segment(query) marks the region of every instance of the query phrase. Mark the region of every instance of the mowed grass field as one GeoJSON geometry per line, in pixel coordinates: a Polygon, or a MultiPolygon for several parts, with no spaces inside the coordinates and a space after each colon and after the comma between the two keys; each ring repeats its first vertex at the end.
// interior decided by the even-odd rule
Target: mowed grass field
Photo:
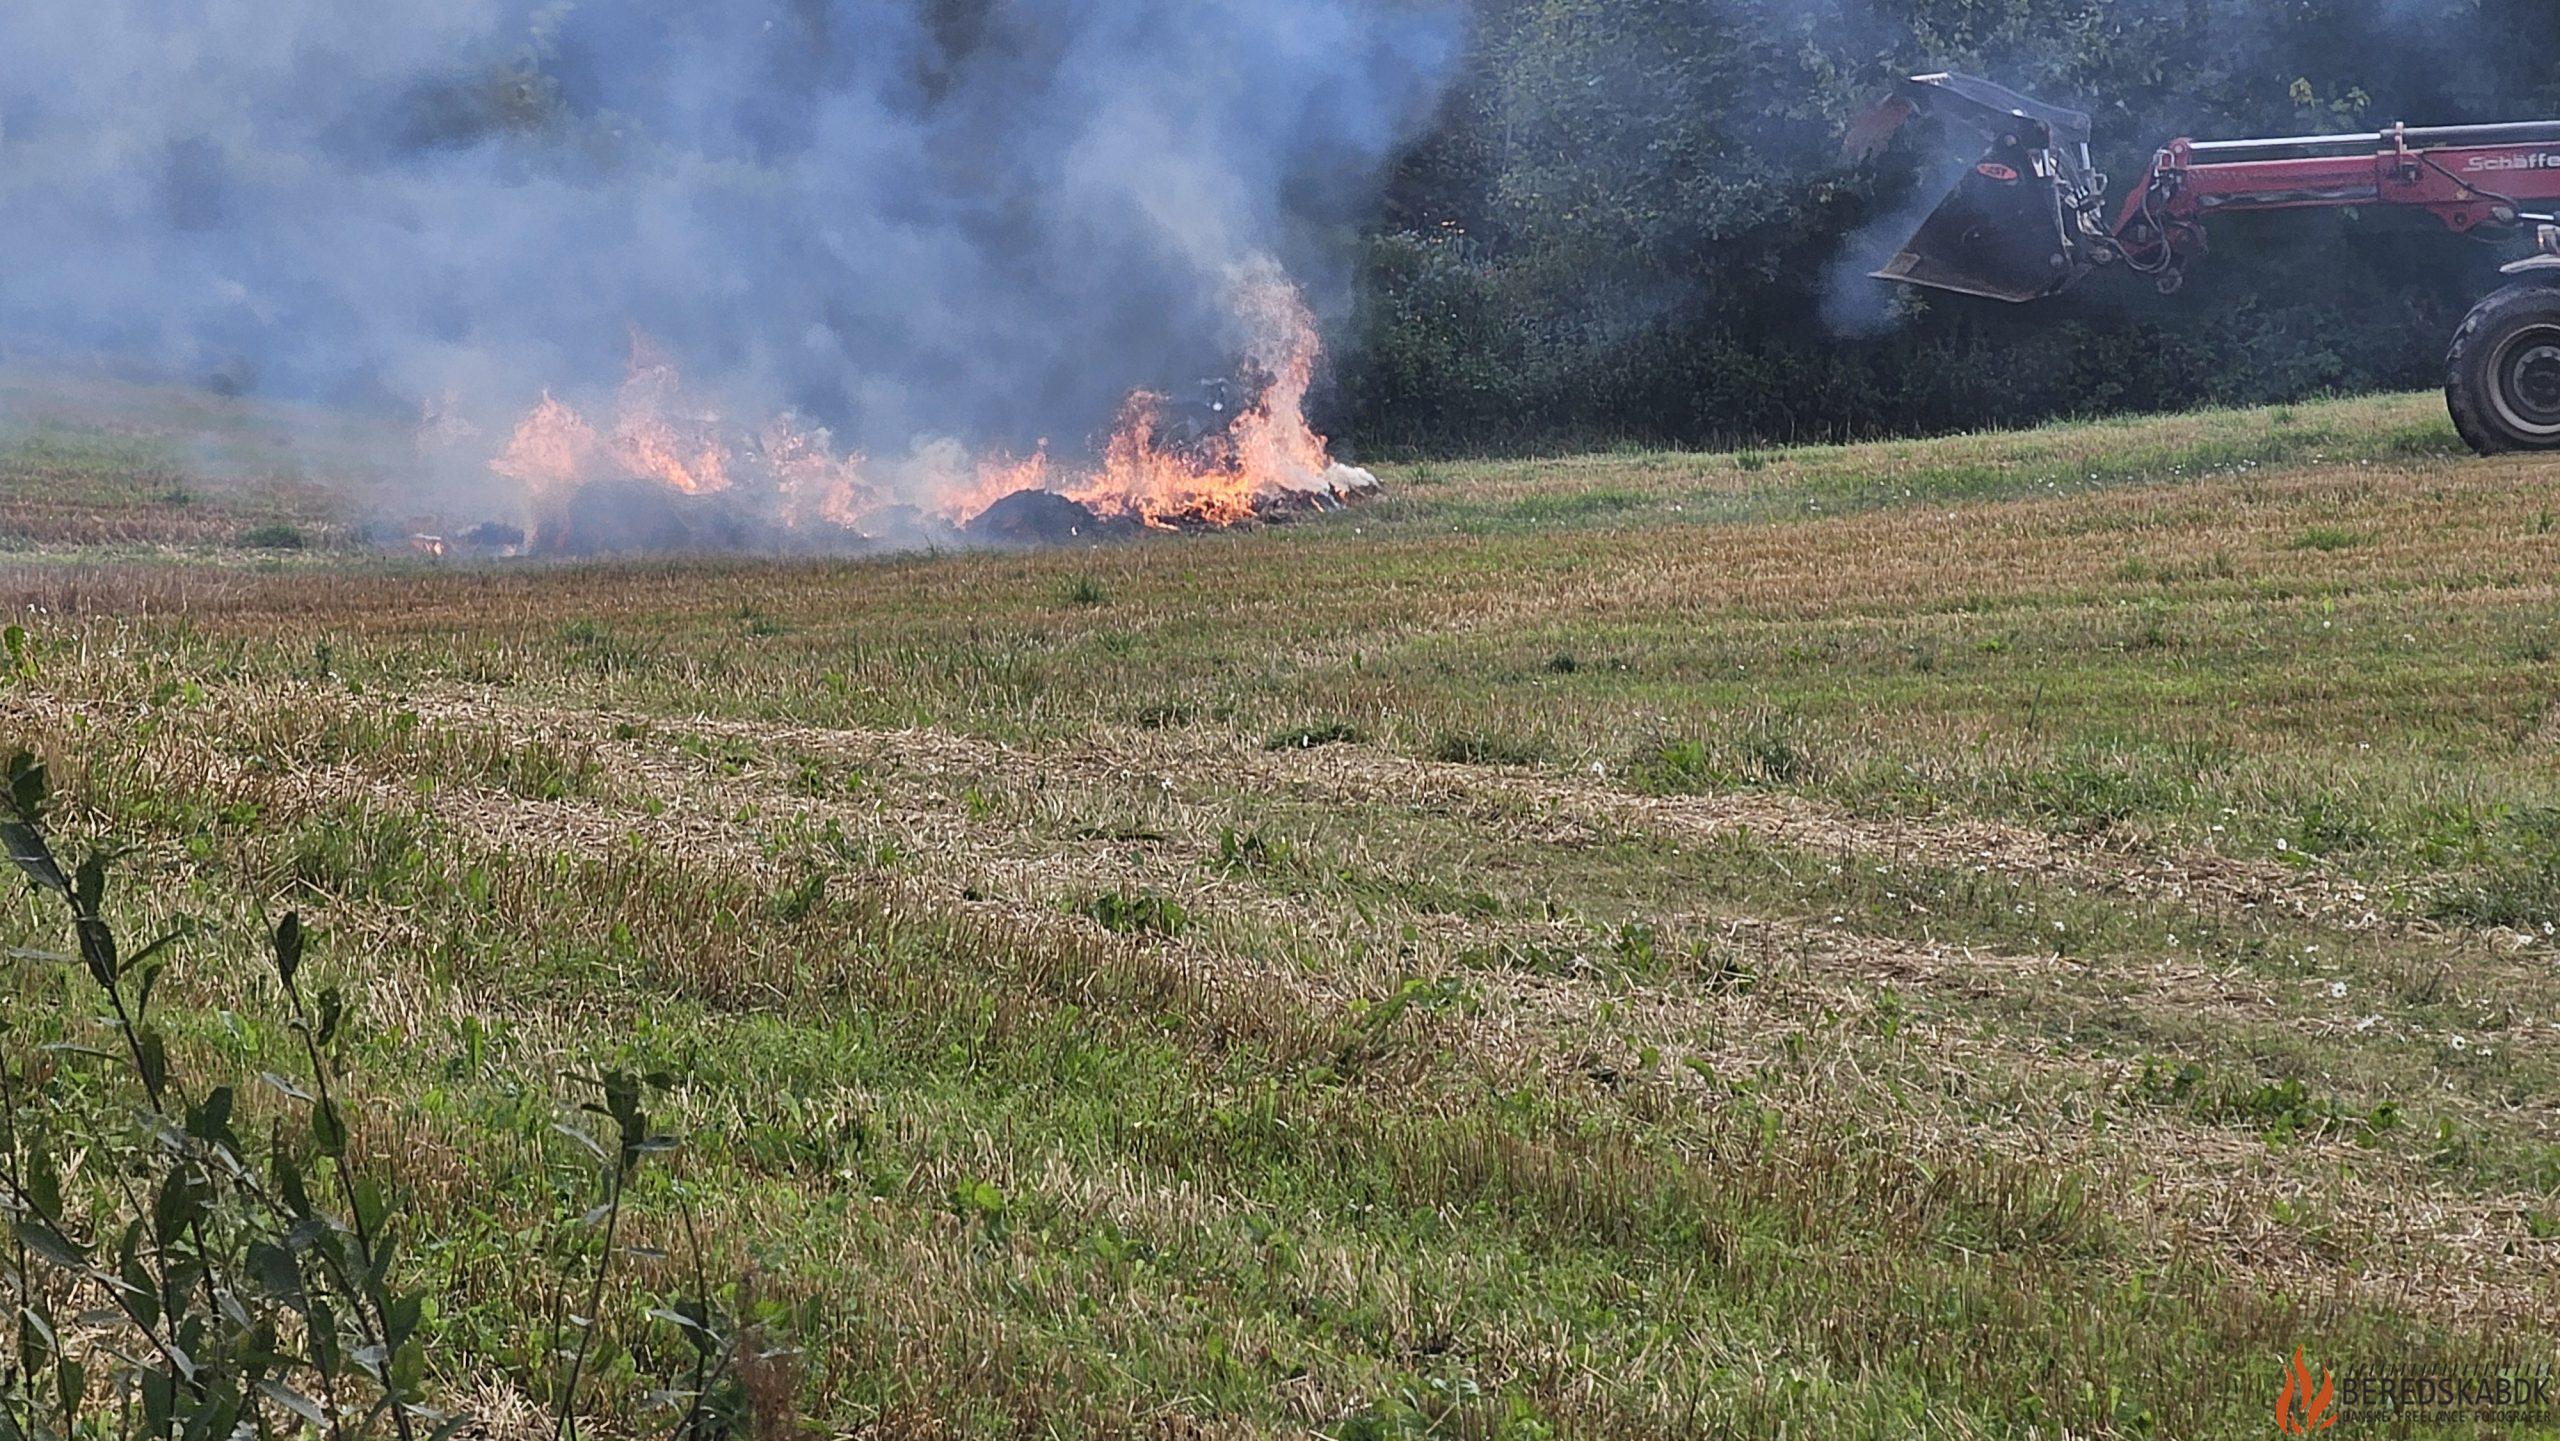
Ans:
{"type": "MultiPolygon", "coordinates": [[[[1073,551],[818,561],[452,566],[355,550],[324,459],[252,446],[222,463],[153,429],[165,396],[0,431],[0,601],[23,632],[5,658],[0,737],[51,762],[70,839],[129,846],[109,908],[134,936],[195,918],[162,988],[193,1074],[289,1070],[260,928],[289,906],[316,928],[311,966],[350,985],[359,1150],[396,1180],[446,1394],[505,1425],[562,1289],[534,1253],[592,1170],[552,1125],[584,1096],[565,1075],[619,1062],[679,1077],[662,1108],[687,1144],[634,1193],[629,1264],[599,1323],[624,1342],[675,1344],[645,1313],[676,1263],[679,1185],[819,1433],[888,1437],[2263,1436],[2295,1350],[2338,1375],[2547,1367],[2560,1305],[2560,461],[2462,456],[2435,399],[2409,396],[1853,448],[1396,466],[1380,503],[1306,524],[1073,551]]],[[[82,1040],[95,1025],[58,973],[22,965],[7,983],[13,1044],[82,1040]]],[[[593,1401],[605,1433],[663,1432],[629,1367],[608,1367],[593,1401]]],[[[0,941],[58,948],[54,914],[12,888],[0,941]]]]}

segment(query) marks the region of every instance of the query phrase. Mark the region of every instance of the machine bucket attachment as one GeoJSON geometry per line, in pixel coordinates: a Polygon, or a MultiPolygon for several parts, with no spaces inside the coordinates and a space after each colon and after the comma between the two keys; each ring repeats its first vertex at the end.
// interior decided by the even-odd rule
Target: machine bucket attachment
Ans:
{"type": "Polygon", "coordinates": [[[2047,106],[1986,82],[1954,74],[1915,77],[1850,132],[1847,143],[1851,159],[1870,159],[1916,118],[1944,121],[1956,160],[1971,156],[1974,142],[1989,145],[1957,178],[1941,202],[1875,274],[1876,278],[2013,302],[2037,300],[2066,288],[2092,265],[2074,231],[2077,197],[2091,193],[2093,182],[2088,155],[2089,119],[2077,112],[2047,106]]]}
{"type": "Polygon", "coordinates": [[[1962,175],[1954,190],[1876,274],[1878,278],[2013,302],[2027,302],[2050,295],[2077,278],[2059,183],[2039,175],[2034,154],[2022,138],[2004,138],[1962,175]]]}

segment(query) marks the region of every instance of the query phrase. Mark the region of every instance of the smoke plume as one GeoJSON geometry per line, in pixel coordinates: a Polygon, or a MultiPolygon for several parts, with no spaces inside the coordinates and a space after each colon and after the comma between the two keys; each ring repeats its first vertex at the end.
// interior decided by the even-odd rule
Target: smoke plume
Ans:
{"type": "MultiPolygon", "coordinates": [[[[1366,214],[1382,163],[1427,120],[1461,44],[1452,0],[819,0],[444,0],[427,6],[325,0],[23,0],[0,16],[0,238],[0,359],[152,371],[267,393],[426,412],[454,431],[498,435],[547,392],[611,394],[638,338],[735,414],[792,412],[873,453],[909,455],[943,437],[1013,455],[1086,443],[1133,391],[1219,372],[1255,343],[1233,314],[1237,277],[1277,262],[1328,312],[1340,305],[1346,240],[1366,214]]],[[[485,447],[466,471],[489,481],[485,447]]]]}

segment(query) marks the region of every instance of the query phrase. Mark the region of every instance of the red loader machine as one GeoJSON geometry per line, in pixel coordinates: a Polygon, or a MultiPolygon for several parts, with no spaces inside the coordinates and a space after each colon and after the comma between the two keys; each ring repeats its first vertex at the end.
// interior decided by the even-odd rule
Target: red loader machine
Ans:
{"type": "Polygon", "coordinates": [[[2020,303],[2057,295],[2097,269],[2122,267],[2173,293],[2207,250],[2205,222],[2224,213],[2386,206],[2429,212],[2454,234],[2531,242],[2535,253],[2504,268],[2515,282],[2482,300],[2457,331],[2449,356],[2448,401],[2464,440],[2483,454],[2560,449],[2560,215],[2560,121],[2415,129],[2403,124],[2375,133],[2222,141],[2176,140],[2158,152],[2142,182],[2109,214],[2106,178],[2091,165],[2089,116],[2044,104],[1972,77],[1943,73],[1911,79],[1848,137],[1852,156],[1869,158],[1915,119],[1934,119],[1987,140],[1989,147],[1877,278],[2020,303]]]}

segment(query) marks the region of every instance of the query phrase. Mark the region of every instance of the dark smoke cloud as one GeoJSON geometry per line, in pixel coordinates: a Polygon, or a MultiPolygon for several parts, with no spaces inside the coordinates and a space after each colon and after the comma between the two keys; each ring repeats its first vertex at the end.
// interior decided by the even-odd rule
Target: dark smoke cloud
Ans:
{"type": "Polygon", "coordinates": [[[330,400],[445,403],[495,419],[547,388],[610,382],[634,326],[727,396],[801,408],[863,444],[904,445],[927,433],[1018,445],[1105,421],[1130,386],[1207,373],[1232,343],[1220,306],[1234,266],[1269,253],[1326,292],[1384,161],[1427,120],[1463,41],[1456,0],[543,0],[14,0],[0,24],[0,357],[145,369],[330,400]]]}

